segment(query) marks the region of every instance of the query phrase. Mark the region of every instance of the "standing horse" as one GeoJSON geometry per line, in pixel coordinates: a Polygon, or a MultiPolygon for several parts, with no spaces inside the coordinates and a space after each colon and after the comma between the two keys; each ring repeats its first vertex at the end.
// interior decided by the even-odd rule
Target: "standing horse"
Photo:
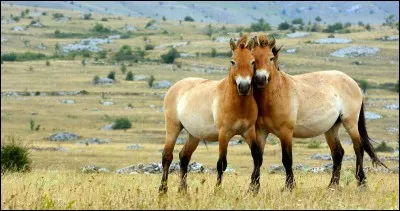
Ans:
{"type": "Polygon", "coordinates": [[[372,146],[365,126],[364,107],[362,92],[355,81],[347,75],[339,71],[322,71],[292,76],[280,71],[277,62],[280,48],[275,48],[275,39],[269,41],[265,35],[258,37],[254,37],[255,44],[253,54],[256,60],[255,65],[255,97],[259,110],[259,117],[256,124],[257,140],[264,141],[270,132],[280,138],[282,150],[282,161],[286,171],[286,188],[292,189],[295,185],[292,169],[292,137],[308,138],[317,136],[324,133],[327,142],[330,148],[333,161],[333,171],[330,186],[339,185],[340,172],[344,151],[338,137],[338,131],[341,122],[352,140],[356,156],[356,177],[359,185],[366,184],[366,178],[363,169],[363,160],[364,150],[369,154],[373,163],[385,166],[377,157],[372,146]]]}
{"type": "Polygon", "coordinates": [[[166,139],[162,158],[163,174],[159,191],[163,193],[167,192],[167,186],[168,172],[173,156],[173,151],[177,137],[182,129],[185,128],[189,135],[188,139],[179,154],[180,162],[180,174],[181,182],[178,191],[186,192],[187,188],[186,180],[187,174],[187,168],[192,154],[198,146],[200,139],[219,142],[219,158],[217,164],[218,177],[216,186],[220,186],[222,179],[222,175],[227,166],[227,149],[228,143],[234,135],[240,135],[245,138],[250,147],[254,161],[254,168],[251,185],[257,189],[259,186],[259,171],[262,161],[262,153],[259,146],[255,142],[256,138],[255,125],[258,113],[257,105],[253,95],[253,90],[251,84],[254,72],[254,58],[251,52],[253,45],[253,38],[246,45],[247,39],[246,34],[235,44],[231,38],[230,45],[232,54],[231,64],[228,76],[221,80],[216,81],[199,78],[187,78],[179,81],[170,88],[167,93],[164,99],[166,131],[166,139]]]}

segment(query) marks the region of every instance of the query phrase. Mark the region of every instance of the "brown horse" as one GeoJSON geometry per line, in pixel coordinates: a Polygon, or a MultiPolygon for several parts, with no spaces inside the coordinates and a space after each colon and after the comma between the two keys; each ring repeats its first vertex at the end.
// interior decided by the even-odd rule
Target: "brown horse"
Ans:
{"type": "Polygon", "coordinates": [[[330,186],[339,184],[340,172],[344,151],[338,138],[338,131],[341,122],[352,140],[356,156],[356,177],[359,185],[367,183],[363,168],[364,149],[372,159],[372,162],[386,167],[377,157],[371,144],[365,125],[364,108],[362,92],[356,82],[349,76],[339,71],[325,71],[309,73],[293,76],[279,71],[278,58],[280,48],[275,47],[275,40],[269,40],[265,35],[258,37],[254,37],[255,45],[253,52],[255,59],[255,97],[259,110],[259,117],[256,124],[257,140],[264,141],[270,132],[280,138],[282,150],[282,161],[286,171],[286,188],[292,189],[295,185],[292,169],[292,137],[308,138],[317,136],[324,133],[327,142],[330,148],[333,161],[333,171],[330,186]]]}
{"type": "Polygon", "coordinates": [[[168,172],[170,164],[173,159],[173,150],[177,137],[182,129],[185,128],[189,135],[188,139],[179,154],[180,162],[180,171],[181,183],[178,190],[186,192],[187,188],[186,180],[187,174],[187,168],[192,154],[197,147],[200,139],[211,141],[219,141],[219,159],[217,163],[218,178],[216,186],[220,186],[222,179],[222,175],[227,166],[227,149],[228,143],[234,135],[240,135],[245,138],[250,147],[254,161],[254,170],[252,175],[251,186],[258,190],[259,184],[259,168],[262,162],[262,153],[259,146],[255,142],[256,138],[255,127],[258,111],[251,84],[254,72],[254,58],[251,52],[253,45],[252,38],[246,45],[247,37],[245,34],[236,45],[231,39],[230,44],[232,52],[231,64],[228,76],[221,80],[216,81],[198,78],[187,78],[177,82],[168,91],[164,99],[166,132],[166,139],[164,149],[162,156],[163,174],[159,191],[163,193],[167,192],[167,186],[168,172]]]}

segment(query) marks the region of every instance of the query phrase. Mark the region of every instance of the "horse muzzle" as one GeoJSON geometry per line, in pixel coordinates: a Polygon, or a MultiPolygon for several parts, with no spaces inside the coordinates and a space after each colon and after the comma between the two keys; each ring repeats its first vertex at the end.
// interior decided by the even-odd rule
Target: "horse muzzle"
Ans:
{"type": "Polygon", "coordinates": [[[262,71],[257,71],[255,76],[254,81],[256,88],[265,88],[266,84],[267,86],[268,80],[268,76],[269,74],[264,70],[262,71]]]}
{"type": "Polygon", "coordinates": [[[250,91],[251,88],[250,83],[242,82],[238,84],[237,87],[238,92],[240,96],[245,96],[249,95],[250,91]]]}

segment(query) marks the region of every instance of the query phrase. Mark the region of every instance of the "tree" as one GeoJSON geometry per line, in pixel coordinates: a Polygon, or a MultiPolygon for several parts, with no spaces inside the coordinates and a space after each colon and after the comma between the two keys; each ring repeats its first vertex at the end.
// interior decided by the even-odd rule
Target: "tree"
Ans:
{"type": "Polygon", "coordinates": [[[126,76],[126,80],[129,81],[133,81],[134,77],[134,73],[133,75],[132,71],[129,71],[126,76]]]}
{"type": "Polygon", "coordinates": [[[151,88],[153,85],[153,83],[155,79],[153,75],[151,75],[148,80],[147,83],[148,81],[148,86],[151,88]]]}
{"type": "Polygon", "coordinates": [[[167,20],[165,16],[162,17],[163,22],[165,22],[167,20]]]}
{"type": "Polygon", "coordinates": [[[190,22],[194,22],[194,19],[192,17],[188,16],[187,15],[184,19],[184,21],[190,22]]]}
{"type": "Polygon", "coordinates": [[[367,24],[365,27],[366,30],[371,31],[371,27],[370,24],[367,24]]]}
{"type": "Polygon", "coordinates": [[[217,52],[215,48],[212,48],[211,55],[211,57],[216,57],[217,52]]]}
{"type": "Polygon", "coordinates": [[[127,68],[125,64],[126,63],[122,63],[121,70],[124,75],[125,73],[127,68]]]}
{"type": "Polygon", "coordinates": [[[115,80],[115,73],[116,72],[112,71],[108,74],[107,78],[114,80],[115,80]]]}
{"type": "Polygon", "coordinates": [[[292,20],[292,24],[298,24],[303,25],[304,24],[302,18],[296,18],[298,19],[294,19],[292,20]]]}
{"type": "Polygon", "coordinates": [[[278,30],[286,30],[290,28],[290,24],[285,21],[285,22],[280,23],[278,26],[278,30]]]}
{"type": "Polygon", "coordinates": [[[172,48],[167,52],[169,53],[161,55],[161,58],[164,63],[172,64],[176,58],[180,57],[180,53],[174,48],[172,48]]]}
{"type": "Polygon", "coordinates": [[[251,30],[255,32],[262,31],[267,31],[271,30],[271,29],[270,25],[266,22],[265,21],[263,18],[260,18],[258,22],[259,23],[252,23],[250,27],[251,30]]]}
{"type": "Polygon", "coordinates": [[[391,14],[385,18],[385,25],[389,26],[393,28],[395,25],[395,16],[392,14],[391,14]]]}
{"type": "Polygon", "coordinates": [[[314,19],[318,22],[321,22],[323,20],[318,16],[314,19]]]}
{"type": "Polygon", "coordinates": [[[364,93],[366,93],[368,88],[369,88],[369,86],[368,82],[364,80],[360,80],[359,83],[360,88],[362,89],[364,93]]]}
{"type": "Polygon", "coordinates": [[[211,24],[210,24],[206,26],[205,34],[211,38],[212,34],[213,34],[213,30],[211,24]]]}

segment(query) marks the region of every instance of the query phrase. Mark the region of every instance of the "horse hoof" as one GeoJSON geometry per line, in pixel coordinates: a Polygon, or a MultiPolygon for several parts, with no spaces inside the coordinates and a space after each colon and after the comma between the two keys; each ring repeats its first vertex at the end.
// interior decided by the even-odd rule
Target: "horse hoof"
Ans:
{"type": "Polygon", "coordinates": [[[248,191],[246,192],[250,193],[254,196],[256,196],[258,194],[260,186],[258,185],[250,185],[248,191]]]}
{"type": "Polygon", "coordinates": [[[187,192],[187,186],[181,186],[178,188],[178,192],[182,194],[186,194],[187,192]]]}
{"type": "Polygon", "coordinates": [[[159,192],[160,194],[164,194],[167,193],[168,189],[168,187],[166,186],[162,186],[162,184],[159,188],[159,192]]]}

